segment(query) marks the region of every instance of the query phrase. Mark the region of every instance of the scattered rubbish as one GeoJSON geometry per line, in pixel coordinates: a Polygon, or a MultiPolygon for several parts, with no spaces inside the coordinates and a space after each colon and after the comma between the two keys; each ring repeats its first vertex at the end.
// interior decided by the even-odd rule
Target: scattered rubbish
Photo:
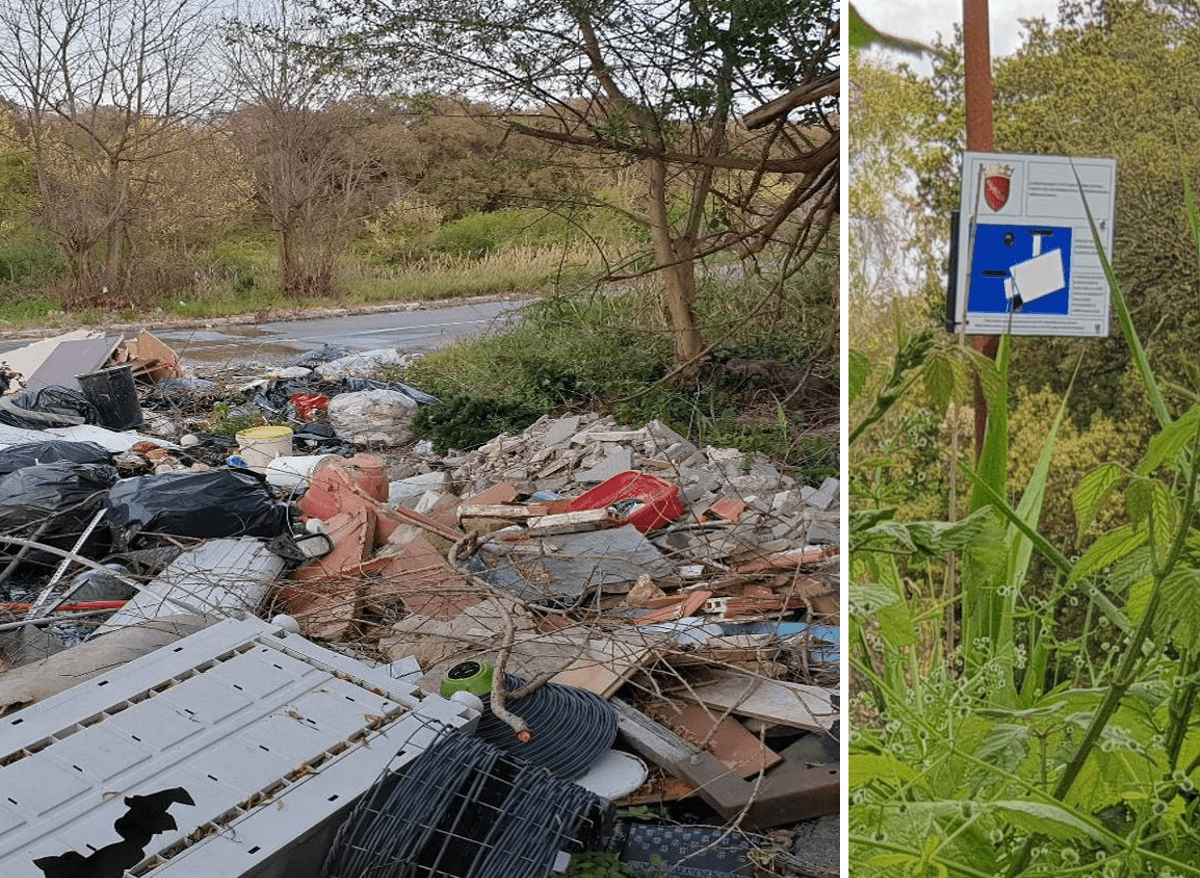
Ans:
{"type": "Polygon", "coordinates": [[[336,461],[343,460],[339,456],[331,454],[320,454],[318,455],[286,455],[274,457],[265,467],[265,475],[267,483],[275,487],[290,490],[309,487],[318,471],[336,461]]]}
{"type": "Polygon", "coordinates": [[[100,639],[88,641],[35,662],[0,674],[0,717],[73,687],[93,677],[106,673],[139,657],[196,632],[219,620],[214,617],[198,617],[186,615],[175,615],[128,627],[100,639]]]}
{"type": "Polygon", "coordinates": [[[644,761],[633,755],[619,750],[608,750],[581,776],[575,782],[586,789],[607,800],[614,800],[633,792],[645,782],[648,775],[648,768],[644,761]]]}
{"type": "Polygon", "coordinates": [[[256,612],[265,600],[271,585],[283,569],[284,559],[268,551],[263,541],[251,538],[212,540],[191,551],[182,554],[135,596],[94,631],[92,638],[100,637],[120,628],[161,617],[186,612],[202,615],[226,616],[238,612],[256,612]]]}
{"type": "Polygon", "coordinates": [[[120,337],[97,338],[65,340],[57,345],[25,382],[25,390],[36,391],[46,387],[61,386],[88,394],[88,388],[80,378],[98,370],[112,355],[121,341],[120,337]]]}
{"type": "Polygon", "coordinates": [[[506,674],[503,688],[510,698],[505,708],[520,720],[528,733],[515,732],[511,725],[496,714],[494,700],[489,706],[487,702],[476,733],[482,739],[534,765],[548,769],[552,773],[569,780],[581,777],[611,746],[617,734],[617,716],[606,700],[591,693],[574,687],[547,683],[517,697],[528,681],[506,674]]]}
{"type": "Polygon", "coordinates": [[[656,476],[630,471],[626,471],[613,476],[571,501],[568,507],[569,512],[593,509],[612,509],[615,517],[634,526],[643,533],[656,529],[678,518],[684,513],[678,486],[656,476]]]}
{"type": "MultiPolygon", "coordinates": [[[[0,867],[6,875],[103,877],[118,859],[124,871],[243,878],[276,874],[332,878],[438,868],[444,876],[545,875],[582,850],[619,852],[629,863],[645,863],[645,839],[613,834],[613,807],[653,802],[684,823],[722,823],[785,835],[838,808],[839,482],[806,485],[760,455],[695,444],[659,421],[630,427],[591,413],[548,417],[464,451],[410,439],[410,418],[438,399],[393,379],[408,358],[396,351],[358,353],[325,347],[286,367],[230,368],[219,381],[191,376],[171,349],[146,331],[126,340],[76,333],[13,352],[9,394],[0,398],[0,756],[0,830],[0,867]],[[38,389],[27,378],[66,376],[38,389]]],[[[733,875],[747,863],[790,865],[741,831],[745,844],[714,846],[733,875]]],[[[711,827],[682,826],[680,847],[699,844],[711,827]]],[[[697,859],[693,875],[718,862],[697,859]]]]}
{"type": "Polygon", "coordinates": [[[27,391],[16,396],[0,398],[0,420],[12,426],[35,430],[100,422],[101,415],[93,402],[79,391],[65,387],[54,385],[27,391]]]}
{"type": "Polygon", "coordinates": [[[332,398],[328,406],[328,414],[330,422],[339,437],[359,445],[398,445],[413,437],[407,426],[419,404],[411,397],[399,391],[380,389],[341,394],[332,398]]]}
{"type": "Polygon", "coordinates": [[[15,878],[45,878],[35,861],[74,850],[100,850],[113,842],[113,823],[127,813],[126,798],[180,788],[196,804],[171,810],[174,824],[147,841],[141,857],[127,869],[154,862],[156,874],[234,878],[262,868],[290,874],[284,861],[319,862],[322,839],[330,836],[344,810],[373,784],[385,767],[407,765],[449,729],[469,727],[479,715],[470,708],[417,690],[414,686],[256,619],[226,620],[35,703],[0,720],[0,752],[11,754],[0,768],[0,788],[6,792],[0,834],[0,873],[15,878]],[[110,795],[110,785],[119,774],[121,795],[110,795]]]}
{"type": "Polygon", "coordinates": [[[5,475],[25,467],[62,461],[84,464],[111,464],[112,454],[106,449],[96,443],[50,439],[45,441],[9,446],[0,450],[0,475],[5,475]]]}

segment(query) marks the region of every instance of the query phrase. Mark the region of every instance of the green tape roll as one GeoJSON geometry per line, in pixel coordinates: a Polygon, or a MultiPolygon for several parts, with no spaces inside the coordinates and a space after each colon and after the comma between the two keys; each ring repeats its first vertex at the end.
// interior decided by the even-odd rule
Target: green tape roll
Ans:
{"type": "Polygon", "coordinates": [[[449,670],[441,683],[440,692],[441,696],[447,698],[456,691],[467,691],[482,697],[491,691],[493,679],[493,667],[488,663],[476,660],[467,660],[456,665],[449,670]]]}

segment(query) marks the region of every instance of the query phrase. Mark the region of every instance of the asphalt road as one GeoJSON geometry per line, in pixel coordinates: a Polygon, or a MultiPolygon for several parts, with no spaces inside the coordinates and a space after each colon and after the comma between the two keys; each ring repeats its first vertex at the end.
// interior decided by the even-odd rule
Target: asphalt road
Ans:
{"type": "Polygon", "coordinates": [[[331,344],[354,351],[394,347],[405,353],[427,352],[444,346],[458,339],[503,328],[515,318],[515,311],[528,302],[495,301],[416,310],[402,310],[343,316],[169,331],[156,331],[155,335],[171,346],[186,364],[216,364],[251,360],[274,364],[285,362],[324,344],[331,344]]]}
{"type": "MultiPolygon", "coordinates": [[[[154,333],[179,355],[185,368],[213,367],[252,362],[279,366],[326,343],[354,351],[396,347],[406,353],[420,353],[439,348],[461,338],[502,328],[516,319],[515,311],[531,300],[482,302],[415,309],[399,307],[395,310],[343,316],[267,322],[258,324],[213,324],[211,328],[155,329],[154,333]]],[[[22,346],[32,340],[14,339],[0,344],[0,353],[22,346]]]]}

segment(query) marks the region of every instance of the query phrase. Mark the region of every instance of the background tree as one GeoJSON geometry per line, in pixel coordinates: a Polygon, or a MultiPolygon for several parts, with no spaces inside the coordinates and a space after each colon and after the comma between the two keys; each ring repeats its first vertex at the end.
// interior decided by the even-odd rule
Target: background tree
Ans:
{"type": "Polygon", "coordinates": [[[70,266],[75,293],[85,301],[102,289],[117,290],[128,281],[139,232],[156,209],[155,195],[165,163],[196,144],[194,122],[212,105],[218,90],[208,51],[212,21],[208,7],[190,0],[15,0],[0,8],[0,93],[11,121],[10,134],[31,156],[37,184],[37,219],[52,235],[70,266]]]}
{"type": "Polygon", "coordinates": [[[254,23],[232,23],[228,30],[226,58],[238,103],[226,123],[248,169],[255,209],[268,220],[276,239],[278,280],[286,296],[323,296],[331,293],[338,256],[369,215],[392,202],[408,185],[387,173],[387,143],[379,136],[378,123],[394,116],[389,102],[369,100],[353,93],[344,77],[299,47],[301,40],[318,41],[321,34],[299,28],[284,1],[271,18],[254,23]]]}
{"type": "MultiPolygon", "coordinates": [[[[1186,376],[1190,349],[1200,325],[1195,286],[1195,248],[1188,231],[1182,177],[1189,174],[1195,191],[1199,182],[1189,146],[1200,137],[1200,30],[1184,4],[1155,4],[1140,0],[1107,0],[1101,3],[1063,4],[1057,26],[1033,19],[1023,44],[1014,55],[995,60],[995,149],[1003,151],[1115,157],[1118,172],[1113,266],[1126,293],[1139,334],[1160,374],[1186,376]]],[[[1146,431],[1151,423],[1140,383],[1129,371],[1129,351],[1118,332],[1103,340],[1021,338],[1016,341],[1017,380],[1033,393],[1047,386],[1062,393],[1081,352],[1091,394],[1071,402],[1072,414],[1081,427],[1097,407],[1119,422],[1146,431]]],[[[957,206],[962,96],[961,54],[954,46],[943,46],[928,83],[937,100],[925,128],[941,157],[922,178],[922,194],[930,210],[942,218],[957,206]]]]}
{"type": "MultiPolygon", "coordinates": [[[[827,233],[837,204],[839,142],[836,119],[829,116],[837,95],[838,20],[834,4],[823,0],[805,2],[728,0],[658,4],[425,2],[350,2],[319,0],[320,23],[346,29],[339,60],[379,73],[381,64],[411,90],[427,86],[481,96],[500,109],[498,118],[509,130],[637,169],[641,183],[640,201],[626,215],[647,230],[680,365],[696,363],[705,348],[696,311],[696,261],[730,248],[749,258],[776,244],[768,266],[781,279],[793,274],[827,233]]],[[[636,267],[611,272],[610,279],[629,279],[636,267]]]]}

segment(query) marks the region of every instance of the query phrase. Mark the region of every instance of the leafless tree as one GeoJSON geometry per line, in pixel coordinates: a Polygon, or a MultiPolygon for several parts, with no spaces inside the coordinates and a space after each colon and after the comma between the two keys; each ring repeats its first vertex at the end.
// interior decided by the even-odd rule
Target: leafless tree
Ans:
{"type": "Polygon", "coordinates": [[[195,126],[219,95],[216,73],[209,65],[213,17],[210,5],[194,0],[9,0],[0,7],[0,94],[13,125],[4,127],[32,154],[38,192],[37,220],[52,233],[70,267],[76,292],[85,296],[104,288],[117,288],[127,279],[138,228],[163,202],[154,203],[162,167],[195,144],[195,126]]]}
{"type": "Polygon", "coordinates": [[[249,168],[255,206],[270,223],[276,238],[279,281],[287,296],[319,296],[331,293],[338,254],[373,212],[395,200],[407,185],[388,175],[385,144],[381,143],[376,123],[392,113],[386,102],[364,100],[353,93],[344,77],[315,57],[300,44],[321,39],[319,34],[294,22],[287,0],[283,0],[273,15],[253,23],[236,22],[229,25],[226,58],[232,77],[238,104],[227,125],[249,168]]]}

